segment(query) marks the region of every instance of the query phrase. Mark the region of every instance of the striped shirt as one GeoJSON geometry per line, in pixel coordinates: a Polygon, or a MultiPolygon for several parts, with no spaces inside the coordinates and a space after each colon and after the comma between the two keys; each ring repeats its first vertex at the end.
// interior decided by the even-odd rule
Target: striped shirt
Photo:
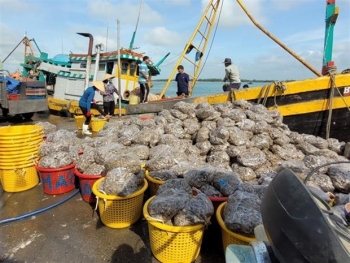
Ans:
{"type": "Polygon", "coordinates": [[[149,70],[147,65],[145,61],[144,61],[140,64],[139,65],[139,78],[138,80],[140,84],[142,84],[146,83],[147,80],[145,79],[142,73],[142,72],[145,73],[146,76],[149,77],[149,70]]]}

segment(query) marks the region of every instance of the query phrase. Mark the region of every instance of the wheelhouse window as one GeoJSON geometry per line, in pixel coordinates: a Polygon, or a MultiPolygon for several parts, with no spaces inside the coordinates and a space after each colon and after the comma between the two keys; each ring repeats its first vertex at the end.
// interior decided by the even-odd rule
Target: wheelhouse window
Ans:
{"type": "Polygon", "coordinates": [[[105,70],[105,63],[101,63],[103,64],[99,64],[99,71],[100,71],[104,72],[105,70]]]}
{"type": "Polygon", "coordinates": [[[86,68],[86,63],[81,63],[80,66],[80,68],[86,68]]]}
{"type": "Polygon", "coordinates": [[[113,74],[114,62],[107,62],[106,73],[111,74],[113,74]]]}
{"type": "Polygon", "coordinates": [[[134,76],[136,69],[137,64],[135,63],[137,62],[133,61],[130,63],[130,70],[129,74],[130,76],[134,76]]]}
{"type": "Polygon", "coordinates": [[[128,67],[128,63],[124,62],[122,62],[122,65],[121,74],[127,74],[128,67]]]}

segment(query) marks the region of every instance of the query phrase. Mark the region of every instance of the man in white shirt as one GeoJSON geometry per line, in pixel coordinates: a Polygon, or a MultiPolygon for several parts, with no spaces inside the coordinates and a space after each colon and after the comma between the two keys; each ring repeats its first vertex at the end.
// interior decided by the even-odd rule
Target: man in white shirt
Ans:
{"type": "Polygon", "coordinates": [[[228,81],[230,83],[228,84],[224,84],[223,86],[223,90],[226,91],[231,91],[229,90],[234,89],[238,90],[240,88],[241,82],[239,72],[237,67],[233,65],[230,58],[225,58],[224,62],[223,62],[225,65],[225,76],[223,80],[224,82],[228,81]]]}

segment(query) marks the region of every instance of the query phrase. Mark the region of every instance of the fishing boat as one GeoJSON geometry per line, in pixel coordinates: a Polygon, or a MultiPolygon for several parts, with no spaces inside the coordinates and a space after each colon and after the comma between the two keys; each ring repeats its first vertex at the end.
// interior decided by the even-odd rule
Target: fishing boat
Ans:
{"type": "MultiPolygon", "coordinates": [[[[78,115],[82,113],[78,105],[78,101],[86,88],[92,85],[92,81],[101,80],[105,74],[111,74],[115,77],[110,81],[118,88],[120,96],[115,95],[115,100],[119,101],[120,107],[116,109],[115,113],[125,114],[125,108],[120,106],[127,104],[136,104],[138,97],[136,91],[139,85],[138,80],[137,69],[145,54],[135,51],[134,42],[141,12],[143,1],[141,0],[135,31],[133,32],[130,44],[128,48],[116,48],[119,50],[104,52],[104,45],[100,43],[95,44],[93,36],[89,33],[76,33],[89,39],[87,53],[81,54],[72,53],[70,54],[59,54],[49,59],[48,53],[42,52],[35,40],[36,39],[29,39],[25,36],[14,49],[23,43],[25,47],[24,54],[24,62],[21,63],[22,71],[19,78],[31,79],[42,81],[46,81],[49,96],[48,102],[50,113],[67,115],[71,114],[78,115]],[[33,42],[38,52],[36,55],[32,44],[33,42]]],[[[150,77],[159,75],[161,71],[160,66],[170,53],[168,53],[157,63],[150,62],[148,66],[150,77]]],[[[102,103],[102,96],[97,92],[94,99],[102,103]]],[[[100,114],[96,109],[92,109],[92,114],[96,116],[100,114]]]]}
{"type": "MultiPolygon", "coordinates": [[[[241,1],[237,0],[238,3],[256,26],[310,70],[316,74],[315,78],[286,82],[276,81],[263,86],[204,96],[184,98],[180,97],[149,102],[147,105],[126,106],[126,114],[135,114],[149,112],[157,112],[171,107],[180,100],[196,104],[207,100],[210,104],[223,103],[229,101],[244,100],[265,105],[269,109],[278,109],[283,116],[283,122],[288,125],[291,130],[301,133],[312,134],[326,138],[332,137],[344,141],[350,141],[350,70],[345,70],[340,73],[337,72],[336,64],[332,59],[333,35],[334,28],[339,12],[339,8],[335,6],[335,0],[328,0],[326,8],[326,19],[323,64],[322,72],[317,71],[301,58],[259,25],[250,14],[241,1]]],[[[194,65],[194,73],[190,75],[192,84],[192,93],[197,81],[206,47],[206,42],[209,38],[213,26],[216,13],[219,13],[219,20],[221,11],[219,8],[220,0],[211,0],[203,14],[197,26],[171,74],[160,95],[164,95],[176,71],[177,67],[185,59],[194,65]],[[197,41],[202,46],[195,46],[193,40],[200,36],[203,41],[197,41]],[[195,52],[194,61],[190,56],[193,49],[195,52]],[[206,31],[201,30],[203,27],[206,31]]]]}
{"type": "MultiPolygon", "coordinates": [[[[138,85],[137,67],[142,61],[143,54],[133,51],[132,45],[128,48],[122,48],[118,51],[102,52],[103,48],[103,44],[99,44],[95,45],[96,52],[92,54],[93,42],[93,36],[88,33],[77,33],[81,35],[89,38],[89,44],[88,53],[82,54],[76,54],[72,53],[68,55],[62,54],[57,55],[52,58],[48,58],[48,54],[42,51],[38,48],[40,56],[33,56],[32,53],[25,56],[25,61],[21,65],[23,69],[22,74],[23,77],[36,78],[40,80],[46,79],[48,92],[51,95],[48,99],[50,112],[55,114],[58,113],[64,114],[68,113],[78,115],[82,113],[78,105],[78,102],[85,89],[95,80],[101,80],[106,73],[116,76],[111,80],[115,86],[119,88],[119,78],[120,80],[120,92],[122,101],[128,103],[130,92],[136,89],[138,85]],[[118,59],[120,59],[120,74],[118,70],[118,59]]],[[[148,66],[151,76],[159,75],[161,71],[159,66],[169,54],[167,54],[160,62],[156,63],[151,62],[148,66]]],[[[101,95],[97,93],[95,97],[97,101],[102,101],[101,95]]],[[[94,108],[92,114],[99,114],[94,108]]],[[[115,95],[115,99],[118,100],[118,95],[115,95]]]]}

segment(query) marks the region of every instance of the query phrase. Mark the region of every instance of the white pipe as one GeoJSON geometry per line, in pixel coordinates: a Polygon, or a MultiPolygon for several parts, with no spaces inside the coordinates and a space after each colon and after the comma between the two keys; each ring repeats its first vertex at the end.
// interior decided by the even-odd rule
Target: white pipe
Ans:
{"type": "Polygon", "coordinates": [[[118,88],[119,94],[118,98],[119,102],[119,117],[121,117],[121,96],[122,98],[121,89],[121,67],[120,44],[120,22],[121,21],[117,20],[117,41],[118,59],[118,88]]]}
{"type": "Polygon", "coordinates": [[[96,56],[95,67],[93,81],[96,81],[97,77],[97,73],[99,68],[100,55],[100,51],[103,50],[103,44],[99,44],[95,46],[96,50],[96,56]]]}

